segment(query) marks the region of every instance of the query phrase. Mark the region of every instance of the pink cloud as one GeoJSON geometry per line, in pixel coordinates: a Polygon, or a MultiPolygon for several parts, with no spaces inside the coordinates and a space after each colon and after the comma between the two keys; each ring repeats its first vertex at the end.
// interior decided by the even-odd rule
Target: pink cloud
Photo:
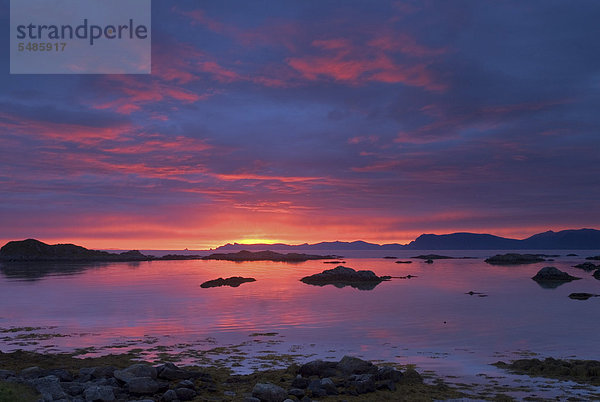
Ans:
{"type": "Polygon", "coordinates": [[[315,80],[326,78],[347,82],[356,85],[371,81],[389,83],[402,83],[407,85],[421,87],[434,91],[443,91],[446,87],[428,69],[428,62],[422,61],[415,63],[411,61],[397,62],[391,57],[396,53],[402,53],[417,54],[423,56],[435,56],[442,53],[432,50],[428,51],[425,47],[416,45],[415,41],[395,42],[381,38],[375,39],[363,44],[356,44],[344,38],[317,39],[311,43],[314,48],[318,49],[317,53],[298,57],[290,57],[285,61],[306,79],[315,80]]]}

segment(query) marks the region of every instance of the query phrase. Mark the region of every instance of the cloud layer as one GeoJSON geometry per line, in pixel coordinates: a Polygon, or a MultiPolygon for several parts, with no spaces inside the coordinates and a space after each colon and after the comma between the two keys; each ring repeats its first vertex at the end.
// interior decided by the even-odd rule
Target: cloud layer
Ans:
{"type": "MultiPolygon", "coordinates": [[[[579,1],[576,8],[564,1],[409,1],[269,2],[269,7],[258,7],[251,2],[182,1],[153,3],[153,75],[8,76],[8,40],[1,41],[3,74],[0,78],[0,240],[34,237],[49,241],[75,241],[91,247],[196,248],[249,239],[293,242],[360,239],[378,242],[406,242],[423,232],[476,231],[523,237],[540,230],[600,226],[600,116],[600,53],[598,49],[600,6],[594,1],[579,1]]],[[[0,22],[8,26],[8,0],[1,0],[0,22]]]]}

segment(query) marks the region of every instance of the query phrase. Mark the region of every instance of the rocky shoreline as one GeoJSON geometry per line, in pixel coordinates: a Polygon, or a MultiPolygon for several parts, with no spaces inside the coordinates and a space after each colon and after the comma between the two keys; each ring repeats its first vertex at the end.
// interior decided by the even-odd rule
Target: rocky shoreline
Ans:
{"type": "Polygon", "coordinates": [[[7,396],[14,395],[14,400],[33,401],[95,402],[100,401],[203,401],[210,400],[260,402],[309,401],[326,399],[339,400],[425,400],[458,398],[466,395],[443,384],[427,385],[417,371],[409,368],[402,371],[390,366],[378,365],[352,356],[345,356],[339,361],[312,360],[302,365],[292,364],[286,369],[261,371],[248,375],[234,375],[227,368],[205,367],[179,367],[171,362],[155,365],[144,362],[133,362],[128,355],[112,355],[96,358],[79,359],[67,354],[48,355],[29,352],[18,351],[10,353],[0,353],[0,400],[12,400],[7,396]]]}

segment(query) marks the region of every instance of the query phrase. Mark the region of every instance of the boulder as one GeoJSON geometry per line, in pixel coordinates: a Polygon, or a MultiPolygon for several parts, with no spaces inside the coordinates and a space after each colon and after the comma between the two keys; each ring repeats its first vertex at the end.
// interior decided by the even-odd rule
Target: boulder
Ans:
{"type": "Polygon", "coordinates": [[[152,395],[156,393],[160,389],[158,382],[150,377],[133,377],[126,380],[127,385],[127,389],[129,393],[137,395],[152,395]]]}
{"type": "Polygon", "coordinates": [[[252,391],[252,396],[257,398],[264,402],[282,402],[287,398],[288,392],[281,387],[280,387],[271,383],[257,383],[254,387],[252,391]]]}
{"type": "Polygon", "coordinates": [[[82,377],[89,377],[90,379],[107,378],[113,377],[114,372],[117,370],[116,367],[110,366],[98,366],[100,367],[82,368],[79,371],[79,375],[82,377]]]}
{"type": "Polygon", "coordinates": [[[336,386],[330,378],[324,378],[320,380],[320,385],[323,390],[325,390],[327,395],[338,395],[339,393],[336,386]]]}
{"type": "Polygon", "coordinates": [[[291,386],[294,388],[302,389],[306,389],[311,381],[307,378],[305,378],[300,375],[297,375],[292,382],[291,386]]]}
{"type": "Polygon", "coordinates": [[[59,379],[55,376],[49,376],[43,377],[30,380],[30,384],[35,387],[42,396],[44,400],[49,400],[49,401],[62,399],[67,397],[67,396],[60,384],[59,379]]]}
{"type": "Polygon", "coordinates": [[[327,395],[327,391],[322,387],[321,382],[320,380],[316,379],[311,381],[310,381],[309,385],[307,389],[312,397],[324,397],[327,395]]]}
{"type": "Polygon", "coordinates": [[[161,401],[166,402],[171,402],[177,400],[178,400],[178,396],[175,390],[167,390],[163,395],[161,399],[161,401]]]}
{"type": "Polygon", "coordinates": [[[27,368],[21,370],[20,375],[22,378],[29,379],[38,378],[46,376],[46,370],[40,368],[36,366],[27,368]]]}
{"type": "Polygon", "coordinates": [[[84,395],[86,401],[91,402],[108,402],[115,401],[115,396],[112,387],[108,386],[103,386],[93,385],[85,389],[84,395]]]}
{"type": "Polygon", "coordinates": [[[596,279],[600,280],[600,269],[596,270],[593,274],[593,277],[596,279]]]}
{"type": "Polygon", "coordinates": [[[194,399],[197,394],[193,389],[187,388],[182,388],[184,387],[175,389],[175,393],[176,393],[179,400],[182,401],[190,401],[194,399]]]}
{"type": "Polygon", "coordinates": [[[0,380],[2,380],[6,379],[10,377],[14,377],[16,374],[14,371],[10,370],[0,370],[0,380]]]}
{"type": "Polygon", "coordinates": [[[117,379],[125,383],[128,383],[130,379],[134,378],[145,377],[151,378],[153,379],[157,378],[157,372],[156,368],[148,365],[142,364],[135,364],[123,370],[115,370],[113,375],[117,379]]]}
{"type": "Polygon", "coordinates": [[[398,382],[402,379],[403,375],[401,371],[395,369],[395,368],[387,366],[379,367],[373,377],[375,381],[390,380],[394,382],[398,382]]]}
{"type": "Polygon", "coordinates": [[[194,373],[182,369],[178,367],[172,363],[165,363],[157,368],[157,374],[158,378],[172,381],[175,380],[182,380],[194,378],[194,373]]]}
{"type": "Polygon", "coordinates": [[[358,374],[373,373],[377,371],[377,367],[370,362],[354,357],[348,356],[344,356],[337,365],[336,368],[345,374],[358,374]]]}
{"type": "MultiPolygon", "coordinates": [[[[325,361],[321,360],[315,360],[304,364],[299,368],[299,372],[301,375],[309,377],[315,375],[321,377],[327,377],[336,375],[336,368],[337,364],[334,362],[325,361]]],[[[298,384],[294,383],[291,385],[298,388],[306,388],[308,385],[308,383],[303,387],[298,384]]]]}

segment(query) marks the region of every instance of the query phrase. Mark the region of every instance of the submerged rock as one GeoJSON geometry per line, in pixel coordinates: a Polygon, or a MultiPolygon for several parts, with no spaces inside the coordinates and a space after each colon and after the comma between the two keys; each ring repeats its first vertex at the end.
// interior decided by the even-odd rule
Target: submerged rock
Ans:
{"type": "Polygon", "coordinates": [[[361,270],[357,271],[351,268],[339,266],[333,269],[327,270],[320,273],[302,278],[301,281],[308,284],[322,286],[329,284],[339,287],[350,286],[364,290],[370,290],[383,281],[391,280],[391,276],[377,276],[373,271],[367,270],[361,270]]]}
{"type": "Polygon", "coordinates": [[[586,300],[592,297],[600,297],[600,295],[588,293],[571,293],[568,297],[575,300],[586,300]]]}
{"type": "Polygon", "coordinates": [[[486,263],[494,265],[514,265],[535,263],[544,261],[544,259],[538,255],[534,254],[527,254],[507,253],[509,254],[496,255],[485,260],[486,263]]]}
{"type": "Polygon", "coordinates": [[[201,284],[200,287],[205,288],[219,287],[224,286],[237,287],[244,283],[249,282],[253,282],[257,280],[254,278],[247,278],[237,276],[231,277],[225,279],[221,278],[216,279],[207,281],[201,284]]]}

